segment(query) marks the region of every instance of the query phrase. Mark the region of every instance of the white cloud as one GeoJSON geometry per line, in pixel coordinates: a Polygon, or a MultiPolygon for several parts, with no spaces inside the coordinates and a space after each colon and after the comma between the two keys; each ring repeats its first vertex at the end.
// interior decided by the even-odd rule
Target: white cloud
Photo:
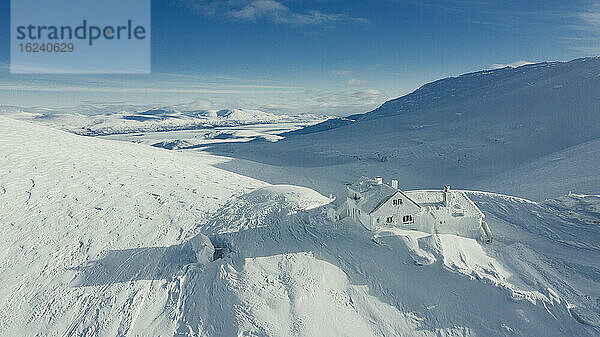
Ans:
{"type": "Polygon", "coordinates": [[[100,88],[84,86],[57,85],[53,86],[20,85],[19,85],[0,85],[0,91],[7,91],[11,92],[18,91],[45,92],[73,92],[116,93],[189,93],[200,94],[223,93],[233,94],[242,93],[242,91],[226,90],[193,89],[154,88],[143,88],[139,87],[121,88],[100,88]]]}
{"type": "Polygon", "coordinates": [[[226,1],[220,0],[176,0],[176,2],[203,15],[210,16],[218,16],[222,15],[234,19],[243,21],[254,22],[260,19],[265,19],[277,23],[295,25],[328,25],[340,22],[356,22],[365,23],[368,21],[363,18],[352,17],[345,14],[329,13],[324,13],[319,11],[313,10],[304,13],[296,12],[280,2],[275,0],[230,0],[226,1]]]}
{"type": "Polygon", "coordinates": [[[516,68],[524,65],[533,64],[536,62],[532,62],[523,60],[519,60],[511,63],[505,64],[494,64],[491,66],[495,69],[499,69],[507,67],[516,68]]]}
{"type": "Polygon", "coordinates": [[[307,90],[302,93],[290,95],[281,95],[267,104],[261,104],[255,106],[264,111],[291,113],[303,112],[323,114],[330,114],[343,116],[355,113],[362,113],[370,111],[379,106],[388,99],[383,92],[375,89],[365,89],[363,90],[341,90],[337,91],[317,90],[307,90]]]}
{"type": "Polygon", "coordinates": [[[337,76],[344,76],[349,75],[353,72],[346,70],[335,70],[330,73],[337,76]]]}
{"type": "Polygon", "coordinates": [[[236,10],[234,9],[228,11],[228,14],[232,17],[250,21],[254,21],[258,18],[263,17],[271,17],[275,21],[283,20],[286,17],[290,15],[290,9],[275,0],[255,0],[236,10]]]}
{"type": "Polygon", "coordinates": [[[596,6],[595,8],[587,10],[582,12],[578,15],[581,20],[591,28],[593,28],[600,29],[600,6],[596,6]]]}
{"type": "Polygon", "coordinates": [[[366,83],[362,80],[356,78],[352,78],[348,80],[346,84],[348,86],[360,86],[366,83]]]}
{"type": "Polygon", "coordinates": [[[570,49],[580,52],[587,55],[600,55],[600,44],[596,44],[596,46],[575,46],[570,49]]]}
{"type": "Polygon", "coordinates": [[[318,92],[311,96],[314,104],[320,108],[360,108],[357,110],[366,109],[370,106],[382,104],[385,100],[385,96],[381,91],[374,89],[367,89],[363,90],[347,91],[323,92],[318,92]]]}
{"type": "Polygon", "coordinates": [[[600,4],[596,4],[584,10],[580,10],[574,14],[571,14],[569,23],[566,27],[573,31],[573,35],[566,38],[569,44],[569,48],[578,52],[590,55],[596,55],[600,54],[600,44],[598,41],[598,35],[600,32],[600,4]]]}

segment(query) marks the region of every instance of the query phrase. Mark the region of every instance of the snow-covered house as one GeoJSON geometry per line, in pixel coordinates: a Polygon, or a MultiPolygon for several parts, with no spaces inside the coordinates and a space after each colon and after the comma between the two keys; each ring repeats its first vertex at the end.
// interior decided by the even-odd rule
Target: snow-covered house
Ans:
{"type": "Polygon", "coordinates": [[[358,221],[369,229],[387,226],[396,226],[401,228],[417,230],[430,233],[453,234],[473,238],[483,237],[486,241],[491,241],[491,233],[487,224],[483,221],[484,215],[463,191],[454,191],[447,185],[441,190],[430,190],[400,191],[397,180],[392,180],[390,185],[384,184],[381,176],[374,179],[363,177],[347,188],[347,195],[345,200],[333,204],[327,211],[328,217],[333,220],[338,220],[349,217],[358,221]]]}

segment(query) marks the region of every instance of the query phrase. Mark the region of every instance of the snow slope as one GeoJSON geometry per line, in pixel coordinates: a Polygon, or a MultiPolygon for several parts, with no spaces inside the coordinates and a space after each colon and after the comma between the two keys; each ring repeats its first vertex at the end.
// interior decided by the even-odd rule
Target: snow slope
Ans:
{"type": "MultiPolygon", "coordinates": [[[[573,224],[555,219],[558,214],[547,210],[547,206],[505,196],[474,193],[480,203],[492,212],[490,219],[493,229],[503,232],[493,246],[483,246],[474,240],[448,235],[433,236],[413,231],[382,230],[377,233],[368,232],[350,222],[332,223],[323,220],[322,212],[299,213],[278,221],[265,221],[243,229],[231,227],[214,235],[214,228],[203,229],[221,246],[227,247],[229,254],[209,268],[210,274],[224,281],[200,287],[207,282],[206,269],[189,269],[186,278],[190,293],[185,302],[190,318],[194,309],[209,312],[217,306],[218,316],[237,317],[233,321],[215,325],[196,318],[186,321],[187,330],[193,334],[209,331],[216,335],[312,336],[316,335],[375,336],[401,335],[420,336],[549,336],[594,335],[598,333],[598,279],[594,274],[599,270],[598,247],[594,242],[598,237],[582,238],[589,230],[561,234],[574,237],[573,241],[562,243],[556,237],[542,236],[539,244],[528,246],[538,235],[536,214],[541,214],[547,225],[559,228],[573,224]],[[242,303],[233,311],[203,299],[236,297],[242,303]],[[519,210],[524,219],[502,218],[500,210],[519,210]],[[552,248],[544,245],[553,242],[552,248]]],[[[254,209],[236,212],[239,221],[253,216],[254,209]]],[[[579,228],[587,226],[574,219],[579,228]]],[[[231,217],[222,223],[233,222],[231,217]]],[[[591,205],[598,206],[597,198],[591,205]]]]}
{"type": "Polygon", "coordinates": [[[215,168],[228,159],[188,152],[174,152],[142,145],[82,137],[28,123],[0,118],[0,225],[2,229],[0,260],[0,335],[89,336],[318,336],[592,336],[600,334],[600,245],[600,196],[573,195],[540,203],[490,193],[468,192],[485,213],[496,238],[491,245],[449,235],[432,236],[421,232],[383,229],[372,233],[348,221],[328,222],[322,206],[330,200],[310,189],[294,186],[274,186],[215,168]]]}
{"type": "Polygon", "coordinates": [[[600,192],[600,175],[598,171],[600,164],[600,139],[595,139],[542,157],[531,162],[477,183],[476,187],[483,190],[492,191],[502,190],[512,195],[517,195],[536,200],[542,200],[549,195],[559,196],[566,192],[595,193],[600,192]]]}
{"type": "Polygon", "coordinates": [[[135,335],[137,331],[144,335],[158,335],[170,330],[174,324],[171,307],[176,307],[175,299],[169,298],[171,278],[179,265],[191,262],[189,255],[177,247],[186,231],[207,218],[207,213],[215,209],[231,196],[266,184],[214,168],[189,156],[139,145],[83,137],[24,122],[0,118],[0,224],[2,231],[0,258],[0,336],[67,335],[135,335]],[[79,286],[74,285],[81,266],[96,259],[105,255],[109,272],[87,279],[79,286]],[[164,255],[172,255],[167,265],[159,259],[164,255]],[[141,264],[146,264],[144,269],[132,269],[141,264]]]}
{"type": "MultiPolygon", "coordinates": [[[[212,146],[211,152],[245,160],[237,165],[229,162],[225,168],[266,181],[278,181],[276,176],[269,176],[257,166],[283,167],[282,172],[300,170],[300,176],[286,183],[302,182],[313,168],[319,167],[327,176],[305,185],[325,193],[340,193],[340,190],[324,190],[319,186],[326,186],[333,176],[337,186],[350,182],[362,175],[397,178],[404,189],[437,188],[447,183],[465,188],[488,187],[497,192],[514,193],[540,200],[565,194],[571,190],[581,193],[599,193],[600,183],[596,174],[587,174],[565,161],[564,165],[554,170],[548,159],[560,156],[560,152],[572,148],[571,157],[580,149],[586,151],[592,148],[581,145],[590,142],[597,142],[600,136],[600,57],[561,62],[552,62],[466,74],[429,83],[410,94],[387,102],[374,111],[344,119],[333,119],[314,126],[286,134],[285,140],[272,144],[253,143],[243,146],[223,144],[212,146]],[[539,169],[538,173],[552,173],[548,179],[531,179],[535,174],[528,174],[533,166],[539,169]],[[515,186],[512,182],[528,182],[521,188],[515,186]],[[546,180],[562,180],[552,187],[546,180]],[[535,193],[525,193],[531,188],[535,193]]],[[[600,166],[600,157],[591,152],[592,157],[585,157],[586,167],[600,166]]]]}

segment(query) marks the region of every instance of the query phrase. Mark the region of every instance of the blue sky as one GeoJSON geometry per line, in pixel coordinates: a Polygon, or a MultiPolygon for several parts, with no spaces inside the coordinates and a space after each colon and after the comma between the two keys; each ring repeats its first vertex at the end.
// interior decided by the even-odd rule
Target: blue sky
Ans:
{"type": "Polygon", "coordinates": [[[403,95],[432,80],[507,64],[569,59],[600,54],[600,1],[507,1],[463,0],[439,1],[385,0],[359,1],[325,0],[172,0],[152,1],[152,75],[13,75],[8,73],[10,59],[9,40],[9,1],[0,0],[0,77],[0,105],[41,106],[57,107],[99,103],[165,105],[184,103],[200,108],[248,107],[271,111],[346,114],[368,111],[389,99],[403,95]]]}

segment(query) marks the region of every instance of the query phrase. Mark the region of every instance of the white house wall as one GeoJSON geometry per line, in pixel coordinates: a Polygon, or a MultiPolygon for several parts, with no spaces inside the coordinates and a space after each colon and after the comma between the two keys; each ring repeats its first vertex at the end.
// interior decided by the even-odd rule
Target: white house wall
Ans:
{"type": "Polygon", "coordinates": [[[374,225],[374,227],[379,226],[393,225],[402,227],[412,229],[413,225],[404,225],[401,218],[406,215],[413,215],[414,219],[421,209],[399,192],[397,192],[375,211],[372,214],[374,225]],[[398,205],[393,205],[393,200],[397,199],[402,199],[402,204],[398,205]],[[389,217],[392,216],[393,220],[391,224],[386,222],[387,217],[389,217]],[[375,222],[377,218],[381,219],[379,223],[375,222]]]}
{"type": "Polygon", "coordinates": [[[358,209],[357,205],[355,200],[351,198],[347,198],[347,203],[348,207],[347,208],[348,216],[354,219],[359,221],[366,227],[370,229],[372,228],[369,215],[365,212],[358,209]]]}
{"type": "MultiPolygon", "coordinates": [[[[356,200],[349,196],[346,201],[347,208],[346,209],[347,215],[358,221],[364,226],[369,229],[374,229],[378,227],[393,226],[400,228],[417,230],[428,233],[448,234],[452,234],[470,238],[477,239],[481,236],[481,223],[483,215],[481,212],[472,212],[468,214],[460,216],[454,209],[449,209],[440,205],[433,206],[423,205],[420,207],[411,201],[402,193],[398,191],[369,215],[367,210],[359,210],[356,200]],[[413,215],[414,224],[403,224],[403,217],[407,215],[413,215]],[[394,205],[394,200],[401,199],[402,203],[398,205],[394,205]],[[387,222],[387,217],[392,217],[392,223],[387,222]]],[[[353,196],[355,191],[349,190],[349,195],[353,196]]],[[[463,209],[472,205],[461,205],[463,209]]],[[[434,193],[439,193],[439,191],[431,191],[434,193]]],[[[454,200],[453,204],[459,201],[454,200]]]]}
{"type": "Polygon", "coordinates": [[[415,218],[415,224],[417,230],[429,233],[448,234],[452,234],[475,239],[479,238],[481,234],[480,226],[481,226],[481,217],[469,217],[465,216],[455,217],[440,217],[433,214],[426,209],[425,209],[415,218]]]}
{"type": "Polygon", "coordinates": [[[448,221],[444,224],[438,228],[438,233],[443,234],[452,234],[470,238],[477,239],[481,236],[481,217],[460,217],[460,219],[456,219],[451,221],[448,221]]]}
{"type": "Polygon", "coordinates": [[[433,218],[431,214],[424,209],[423,209],[415,216],[415,220],[414,229],[424,232],[429,233],[434,233],[434,224],[436,220],[436,219],[433,218]]]}

